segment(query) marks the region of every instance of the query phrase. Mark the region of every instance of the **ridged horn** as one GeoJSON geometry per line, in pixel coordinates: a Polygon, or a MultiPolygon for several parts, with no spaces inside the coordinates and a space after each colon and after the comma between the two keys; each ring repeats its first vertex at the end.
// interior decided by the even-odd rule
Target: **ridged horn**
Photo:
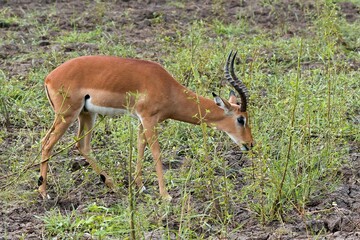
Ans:
{"type": "Polygon", "coordinates": [[[234,54],[232,58],[233,51],[231,51],[228,56],[224,70],[225,72],[225,77],[234,88],[239,93],[241,101],[240,111],[242,112],[246,112],[247,105],[248,101],[248,91],[244,83],[237,78],[234,71],[234,64],[237,53],[237,50],[234,54]],[[230,64],[230,68],[229,70],[229,66],[230,64]]]}

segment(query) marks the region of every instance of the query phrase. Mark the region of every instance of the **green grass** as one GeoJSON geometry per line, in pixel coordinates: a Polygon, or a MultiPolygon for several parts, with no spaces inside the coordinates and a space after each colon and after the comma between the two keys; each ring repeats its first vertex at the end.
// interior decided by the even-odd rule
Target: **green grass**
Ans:
{"type": "MultiPolygon", "coordinates": [[[[47,232],[51,237],[55,235],[62,239],[69,238],[80,238],[84,236],[84,232],[98,238],[113,236],[126,238],[129,233],[128,223],[129,221],[129,214],[125,206],[119,204],[111,208],[102,207],[92,203],[81,215],[74,210],[64,213],[62,213],[56,208],[46,213],[46,215],[41,217],[37,216],[39,218],[44,222],[47,228],[47,232]]],[[[138,218],[138,228],[145,228],[148,224],[144,218],[138,218]]]]}
{"type": "MultiPolygon", "coordinates": [[[[340,180],[339,169],[348,159],[348,141],[359,141],[360,134],[358,124],[360,104],[359,89],[360,73],[349,66],[351,62],[360,63],[360,55],[352,49],[359,49],[360,21],[350,24],[338,16],[336,8],[327,0],[313,19],[307,35],[285,37],[282,30],[272,33],[260,28],[250,34],[250,23],[243,19],[227,25],[220,20],[191,22],[186,31],[178,31],[170,38],[159,30],[154,48],[143,52],[128,44],[123,37],[107,32],[101,24],[89,31],[77,28],[77,18],[72,19],[74,28],[53,36],[49,39],[57,48],[44,51],[34,47],[7,60],[9,64],[18,65],[26,59],[41,59],[43,63],[28,67],[21,75],[13,75],[7,70],[0,70],[0,158],[2,174],[16,174],[7,178],[13,188],[1,188],[0,198],[8,204],[19,203],[34,204],[37,193],[27,189],[35,189],[38,172],[30,170],[21,172],[24,167],[39,161],[40,141],[51,124],[53,116],[43,90],[43,79],[53,68],[72,57],[89,54],[107,54],[151,59],[152,53],[159,53],[156,58],[161,59],[165,67],[181,83],[201,94],[210,97],[212,90],[226,97],[230,88],[220,84],[226,55],[232,49],[239,49],[237,73],[247,85],[251,94],[251,122],[256,145],[254,151],[246,156],[249,163],[240,169],[234,169],[226,156],[235,147],[225,134],[213,130],[172,121],[160,125],[160,141],[165,162],[170,168],[165,174],[169,190],[178,193],[175,204],[161,202],[157,197],[157,186],[152,157],[147,150],[144,169],[145,179],[152,195],[135,195],[133,214],[136,238],[144,238],[145,234],[160,234],[163,238],[200,239],[209,236],[225,236],[242,229],[242,223],[234,220],[239,206],[250,210],[260,223],[267,224],[274,220],[291,221],[294,211],[305,218],[312,217],[307,211],[307,204],[314,198],[318,198],[334,189],[340,180]],[[185,163],[182,167],[173,169],[171,164],[179,161],[179,151],[185,163]],[[74,50],[65,54],[61,50],[76,44],[74,50]],[[92,44],[93,48],[80,48],[81,44],[92,44]]],[[[95,153],[102,167],[118,180],[124,194],[118,197],[120,203],[107,207],[95,199],[82,213],[76,210],[64,211],[54,207],[37,217],[44,222],[44,236],[64,239],[82,237],[86,233],[100,239],[109,237],[124,238],[129,237],[131,213],[129,206],[127,183],[123,179],[130,174],[128,167],[131,150],[136,155],[135,146],[128,145],[131,129],[137,129],[138,122],[125,116],[121,119],[107,119],[100,123],[94,134],[95,153]]],[[[35,17],[41,15],[36,9],[26,12],[23,19],[13,16],[9,8],[0,11],[0,20],[21,26],[34,25],[29,31],[30,39],[18,43],[21,49],[27,44],[36,44],[45,33],[59,29],[56,21],[40,26],[35,17]]],[[[76,192],[75,180],[69,181],[69,169],[63,162],[73,156],[71,148],[62,152],[51,161],[55,171],[50,172],[49,180],[59,198],[76,192]]],[[[74,173],[90,188],[95,186],[91,183],[97,176],[89,169],[74,173]]],[[[75,132],[73,127],[54,149],[59,151],[73,141],[75,132]]],[[[106,11],[106,6],[99,2],[95,7],[95,15],[101,20],[106,11]]],[[[7,44],[20,39],[17,34],[8,33],[3,40],[7,44]]],[[[153,20],[153,24],[161,25],[163,20],[161,13],[153,20]]],[[[184,6],[179,2],[174,5],[184,6]]]]}

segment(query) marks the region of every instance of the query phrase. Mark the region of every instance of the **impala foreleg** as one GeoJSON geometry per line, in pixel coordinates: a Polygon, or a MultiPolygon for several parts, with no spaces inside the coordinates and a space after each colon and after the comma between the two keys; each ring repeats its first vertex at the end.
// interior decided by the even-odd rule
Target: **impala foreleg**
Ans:
{"type": "Polygon", "coordinates": [[[145,137],[148,144],[152,153],[155,162],[155,166],[158,179],[159,188],[160,194],[162,198],[167,200],[171,200],[172,198],[167,191],[164,179],[162,163],[161,158],[161,153],[160,146],[158,140],[158,135],[156,129],[156,124],[153,124],[149,121],[143,120],[143,124],[145,137]]]}
{"type": "Polygon", "coordinates": [[[103,170],[99,166],[96,162],[96,161],[91,155],[91,134],[94,127],[96,116],[96,114],[94,113],[85,112],[81,112],[78,118],[79,122],[78,138],[79,140],[76,145],[80,153],[86,160],[91,166],[98,175],[100,175],[101,180],[110,188],[115,191],[115,186],[112,178],[103,170]]]}

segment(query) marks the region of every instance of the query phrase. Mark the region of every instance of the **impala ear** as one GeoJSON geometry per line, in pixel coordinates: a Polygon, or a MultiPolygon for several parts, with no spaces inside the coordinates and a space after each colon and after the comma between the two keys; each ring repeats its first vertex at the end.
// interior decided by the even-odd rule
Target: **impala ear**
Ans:
{"type": "Polygon", "coordinates": [[[232,90],[230,90],[229,97],[229,101],[228,99],[229,103],[233,104],[237,104],[237,99],[234,91],[232,90]]]}
{"type": "Polygon", "coordinates": [[[231,104],[227,101],[223,99],[215,94],[213,94],[215,103],[222,109],[224,110],[226,114],[230,113],[232,111],[231,104]]]}

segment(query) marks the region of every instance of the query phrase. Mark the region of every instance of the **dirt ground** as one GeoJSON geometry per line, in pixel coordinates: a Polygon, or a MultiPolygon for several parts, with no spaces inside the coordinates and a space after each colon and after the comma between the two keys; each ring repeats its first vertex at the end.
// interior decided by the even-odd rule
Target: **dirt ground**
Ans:
{"type": "MultiPolygon", "coordinates": [[[[303,12],[303,8],[315,8],[310,1],[304,1],[303,5],[289,1],[282,1],[274,6],[275,10],[268,7],[261,6],[255,1],[225,1],[218,6],[213,5],[213,1],[190,1],[183,7],[169,4],[164,0],[124,1],[111,1],[109,10],[103,13],[102,21],[112,21],[116,23],[113,28],[106,29],[108,33],[122,35],[126,29],[125,41],[134,46],[137,52],[155,60],[162,54],[154,54],[162,51],[153,40],[157,30],[153,25],[153,19],[161,15],[162,21],[155,26],[172,38],[175,29],[181,31],[187,28],[189,23],[196,19],[206,19],[217,18],[229,23],[231,19],[239,16],[249,20],[252,25],[271,31],[277,25],[285,22],[292,23],[287,33],[290,36],[294,34],[305,34],[307,22],[309,16],[303,12]],[[127,18],[121,17],[119,13],[126,9],[129,13],[127,18]],[[215,10],[220,7],[223,11],[215,10]],[[124,25],[123,29],[117,28],[124,25]]],[[[359,142],[351,142],[349,149],[349,162],[340,170],[343,177],[340,187],[327,196],[309,203],[309,211],[315,216],[312,221],[304,220],[299,216],[288,223],[282,223],[276,222],[267,226],[259,225],[252,214],[244,209],[237,211],[236,220],[244,223],[244,229],[230,239],[309,239],[307,229],[311,229],[316,232],[326,229],[323,239],[360,239],[360,155],[359,150],[360,146],[359,142]]],[[[45,209],[49,209],[54,204],[65,210],[74,207],[80,209],[84,208],[92,201],[91,196],[98,196],[105,204],[110,205],[116,201],[116,195],[109,194],[99,197],[102,185],[98,184],[98,189],[94,189],[90,195],[79,192],[70,199],[63,199],[45,204],[40,200],[30,208],[26,206],[12,206],[0,207],[0,239],[4,239],[5,229],[8,239],[17,239],[26,233],[26,239],[36,239],[41,238],[43,230],[42,222],[33,216],[42,214],[45,209]]],[[[35,41],[30,41],[34,36],[27,30],[36,26],[21,26],[0,22],[0,35],[6,31],[20,32],[24,44],[0,44],[0,66],[9,73],[9,77],[25,75],[29,68],[36,67],[42,64],[42,59],[26,59],[15,64],[8,60],[20,53],[29,52],[36,48],[43,48],[44,50],[55,49],[59,51],[68,52],[86,49],[91,53],[98,53],[97,47],[90,44],[74,44],[63,47],[51,42],[51,38],[61,34],[61,31],[51,31],[35,41]]],[[[76,25],[79,30],[94,30],[99,22],[98,16],[92,15],[96,6],[90,1],[56,1],[40,1],[0,1],[0,7],[11,7],[19,18],[27,11],[36,8],[45,13],[37,18],[39,22],[47,23],[56,19],[60,29],[73,29],[73,24],[69,21],[76,13],[84,17],[77,19],[76,25]],[[46,15],[53,6],[59,9],[56,14],[46,15]],[[84,15],[84,9],[89,10],[84,15]]],[[[359,17],[359,9],[353,4],[349,2],[339,4],[341,12],[348,22],[352,22],[359,17]]],[[[231,152],[227,154],[228,161],[238,161],[231,152]]],[[[30,191],[34,190],[29,187],[23,190],[30,191]]]]}

